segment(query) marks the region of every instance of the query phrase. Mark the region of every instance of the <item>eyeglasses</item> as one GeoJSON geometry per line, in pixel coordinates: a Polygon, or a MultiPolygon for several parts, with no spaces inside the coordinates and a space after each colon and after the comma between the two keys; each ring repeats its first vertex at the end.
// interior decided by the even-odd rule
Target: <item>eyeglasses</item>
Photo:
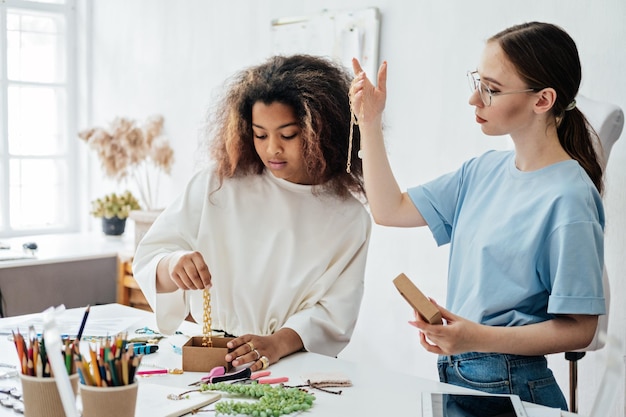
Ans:
{"type": "Polygon", "coordinates": [[[471,92],[478,90],[480,98],[486,107],[490,106],[492,101],[492,97],[502,95],[524,93],[538,90],[535,88],[530,88],[522,90],[511,91],[503,92],[498,91],[496,92],[492,91],[488,86],[481,81],[477,71],[468,71],[467,75],[471,92]]]}

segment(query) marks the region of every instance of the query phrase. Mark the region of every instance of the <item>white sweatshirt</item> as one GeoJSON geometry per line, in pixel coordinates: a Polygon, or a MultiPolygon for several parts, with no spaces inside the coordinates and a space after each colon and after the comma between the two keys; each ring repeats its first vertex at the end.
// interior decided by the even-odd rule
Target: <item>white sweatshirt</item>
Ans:
{"type": "Polygon", "coordinates": [[[236,335],[250,334],[269,335],[286,326],[299,334],[306,350],[335,357],[348,343],[355,325],[364,289],[364,272],[371,228],[370,215],[356,198],[341,199],[324,191],[314,195],[312,186],[298,185],[275,177],[270,173],[226,180],[218,191],[217,179],[210,168],[193,176],[183,194],[157,218],[138,246],[133,263],[134,275],[156,316],[160,332],[172,334],[190,312],[198,323],[202,323],[203,312],[202,290],[156,294],[156,270],[158,262],[167,254],[177,251],[199,251],[203,256],[212,276],[211,300],[212,328],[236,335]]]}

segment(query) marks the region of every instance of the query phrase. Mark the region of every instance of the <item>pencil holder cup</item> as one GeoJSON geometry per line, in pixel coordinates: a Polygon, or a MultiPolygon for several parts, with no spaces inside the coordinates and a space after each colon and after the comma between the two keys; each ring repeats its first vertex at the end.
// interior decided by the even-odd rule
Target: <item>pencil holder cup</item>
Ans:
{"type": "Polygon", "coordinates": [[[80,395],[82,403],[82,417],[135,417],[135,412],[138,388],[138,384],[136,381],[131,384],[121,386],[107,387],[99,387],[80,384],[80,395]]]}
{"type": "MultiPolygon", "coordinates": [[[[31,417],[65,417],[65,412],[56,383],[56,379],[52,377],[37,377],[20,374],[24,406],[24,415],[31,417]]],[[[78,382],[78,374],[74,374],[70,376],[70,382],[75,396],[77,392],[78,382]]]]}

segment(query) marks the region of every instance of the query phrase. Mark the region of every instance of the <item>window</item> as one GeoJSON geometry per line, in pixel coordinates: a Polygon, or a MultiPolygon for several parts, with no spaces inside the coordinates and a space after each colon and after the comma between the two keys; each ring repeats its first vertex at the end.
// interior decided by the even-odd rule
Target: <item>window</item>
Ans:
{"type": "Polygon", "coordinates": [[[75,120],[76,58],[75,0],[42,0],[36,1],[4,0],[0,6],[0,145],[0,237],[75,231],[79,225],[72,197],[77,191],[76,134],[75,120]]]}

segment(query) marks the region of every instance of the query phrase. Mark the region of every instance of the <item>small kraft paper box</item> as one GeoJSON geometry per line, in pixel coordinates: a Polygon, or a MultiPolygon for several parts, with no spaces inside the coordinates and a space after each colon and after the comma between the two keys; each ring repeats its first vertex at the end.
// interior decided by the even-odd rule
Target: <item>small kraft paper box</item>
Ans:
{"type": "Polygon", "coordinates": [[[227,372],[232,369],[232,364],[225,361],[225,357],[229,350],[227,343],[234,338],[228,337],[211,337],[212,347],[203,346],[203,336],[193,336],[182,347],[182,366],[184,371],[207,372],[218,366],[224,366],[227,372]]]}
{"type": "Polygon", "coordinates": [[[392,281],[400,293],[407,301],[420,315],[424,320],[431,324],[443,324],[441,314],[439,310],[432,303],[413,283],[405,274],[401,273],[392,281]]]}

